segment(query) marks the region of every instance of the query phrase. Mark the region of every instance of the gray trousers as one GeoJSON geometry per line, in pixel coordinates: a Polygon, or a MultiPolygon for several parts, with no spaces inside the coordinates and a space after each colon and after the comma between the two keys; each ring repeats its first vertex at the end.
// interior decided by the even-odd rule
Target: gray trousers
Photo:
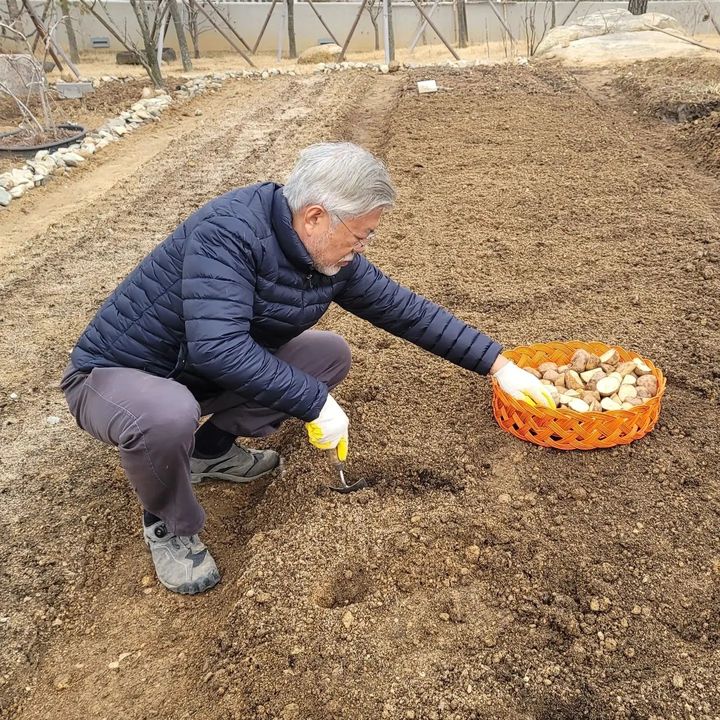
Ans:
{"type": "MultiPolygon", "coordinates": [[[[144,509],[164,520],[172,533],[185,536],[197,533],[203,526],[206,515],[194,495],[190,480],[190,458],[194,445],[194,437],[201,415],[212,415],[213,425],[238,436],[259,437],[273,433],[288,416],[283,413],[257,404],[236,393],[226,392],[199,402],[188,388],[174,380],[155,376],[139,370],[119,367],[95,368],[89,373],[80,372],[70,364],[60,384],[70,409],[80,427],[99,440],[118,447],[122,465],[144,509]]],[[[349,347],[343,338],[331,332],[306,331],[280,348],[274,355],[332,387],[342,381],[349,371],[351,360],[349,347]]]]}

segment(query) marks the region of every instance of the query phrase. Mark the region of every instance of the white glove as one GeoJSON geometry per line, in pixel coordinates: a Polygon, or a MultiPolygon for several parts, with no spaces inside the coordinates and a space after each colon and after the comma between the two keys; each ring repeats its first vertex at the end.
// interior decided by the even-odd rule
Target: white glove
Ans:
{"type": "Polygon", "coordinates": [[[349,422],[348,417],[329,393],[327,399],[317,419],[305,424],[310,443],[316,447],[325,450],[337,448],[338,459],[343,462],[346,460],[348,451],[348,430],[349,422]]]}
{"type": "Polygon", "coordinates": [[[510,360],[498,370],[493,375],[502,389],[508,394],[517,399],[528,403],[533,406],[538,405],[555,409],[556,405],[552,398],[548,389],[538,378],[519,367],[510,360]]]}

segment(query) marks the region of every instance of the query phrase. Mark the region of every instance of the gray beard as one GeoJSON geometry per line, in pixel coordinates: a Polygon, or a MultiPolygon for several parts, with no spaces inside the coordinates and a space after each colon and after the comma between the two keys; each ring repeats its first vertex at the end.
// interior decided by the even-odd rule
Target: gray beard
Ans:
{"type": "Polygon", "coordinates": [[[320,273],[327,276],[334,276],[343,268],[339,265],[329,266],[321,266],[315,265],[315,269],[320,273]]]}

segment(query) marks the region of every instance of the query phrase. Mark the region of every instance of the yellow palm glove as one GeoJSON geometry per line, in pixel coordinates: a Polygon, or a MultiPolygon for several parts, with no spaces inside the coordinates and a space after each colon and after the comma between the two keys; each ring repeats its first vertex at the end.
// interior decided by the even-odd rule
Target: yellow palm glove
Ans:
{"type": "Polygon", "coordinates": [[[312,445],[323,450],[336,449],[338,458],[342,463],[347,459],[349,439],[348,432],[349,421],[346,415],[331,395],[329,395],[317,419],[305,424],[309,440],[312,445]]]}

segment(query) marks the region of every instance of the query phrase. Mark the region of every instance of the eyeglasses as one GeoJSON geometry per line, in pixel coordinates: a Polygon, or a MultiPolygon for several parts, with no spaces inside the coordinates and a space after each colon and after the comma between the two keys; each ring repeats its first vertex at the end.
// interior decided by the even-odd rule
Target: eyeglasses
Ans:
{"type": "Polygon", "coordinates": [[[361,237],[355,234],[344,222],[337,214],[333,213],[334,216],[348,231],[357,241],[353,247],[358,250],[362,250],[376,240],[376,231],[370,231],[365,237],[361,237]]]}

